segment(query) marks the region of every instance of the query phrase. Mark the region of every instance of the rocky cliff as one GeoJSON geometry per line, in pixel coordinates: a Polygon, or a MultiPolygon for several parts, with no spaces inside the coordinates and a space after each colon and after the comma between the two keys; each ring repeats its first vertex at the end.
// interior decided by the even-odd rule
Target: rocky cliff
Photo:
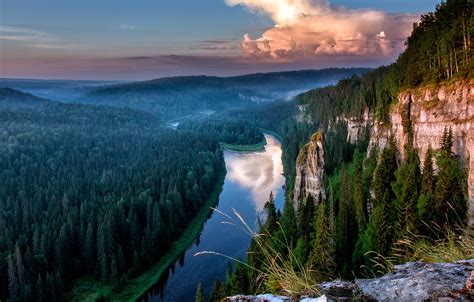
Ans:
{"type": "Polygon", "coordinates": [[[432,86],[427,86],[404,91],[399,94],[397,103],[390,108],[390,122],[385,124],[374,123],[373,114],[366,111],[362,117],[343,118],[348,126],[348,137],[353,143],[357,138],[359,133],[368,126],[371,130],[370,147],[382,148],[386,145],[391,134],[393,134],[398,143],[400,154],[404,156],[404,147],[412,137],[414,147],[418,149],[422,161],[430,145],[434,149],[438,148],[445,128],[451,128],[454,136],[454,151],[460,158],[468,174],[468,184],[470,224],[474,226],[474,80],[464,82],[457,82],[432,86]]]}
{"type": "Polygon", "coordinates": [[[321,194],[321,198],[325,198],[325,194],[323,178],[324,172],[324,136],[322,132],[317,132],[312,135],[311,141],[302,148],[298,156],[296,166],[296,173],[294,193],[294,199],[297,203],[301,199],[306,199],[310,194],[316,202],[321,194]]]}

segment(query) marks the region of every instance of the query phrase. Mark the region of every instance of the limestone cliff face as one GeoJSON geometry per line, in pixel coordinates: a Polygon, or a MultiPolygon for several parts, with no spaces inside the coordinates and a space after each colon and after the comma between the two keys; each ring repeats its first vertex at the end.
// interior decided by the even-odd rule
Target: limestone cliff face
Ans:
{"type": "Polygon", "coordinates": [[[381,148],[385,147],[391,134],[393,134],[398,143],[400,155],[404,156],[404,147],[408,141],[411,132],[414,146],[418,151],[422,161],[430,145],[434,149],[438,148],[445,128],[452,128],[454,139],[454,151],[461,160],[468,174],[468,188],[470,207],[470,224],[474,225],[474,80],[469,82],[459,82],[434,86],[428,86],[405,91],[399,94],[397,103],[390,108],[390,124],[374,123],[373,115],[367,113],[359,118],[345,119],[348,125],[349,139],[353,141],[357,133],[367,126],[371,127],[370,148],[376,147],[381,148]]]}
{"type": "Polygon", "coordinates": [[[310,195],[317,201],[321,193],[321,198],[325,198],[325,194],[323,178],[324,172],[324,136],[322,132],[317,132],[312,135],[311,141],[302,148],[298,156],[296,166],[296,175],[294,193],[294,199],[296,203],[302,198],[304,199],[310,195]]]}

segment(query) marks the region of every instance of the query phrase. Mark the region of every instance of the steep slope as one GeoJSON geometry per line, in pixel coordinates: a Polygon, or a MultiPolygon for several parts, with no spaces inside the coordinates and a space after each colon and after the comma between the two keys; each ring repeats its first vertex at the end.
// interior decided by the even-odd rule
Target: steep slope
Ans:
{"type": "Polygon", "coordinates": [[[474,80],[467,82],[460,82],[423,87],[402,91],[398,97],[398,103],[390,109],[390,116],[391,126],[388,130],[377,126],[378,133],[374,131],[371,137],[373,141],[377,140],[379,145],[385,140],[379,138],[388,135],[383,133],[389,131],[397,137],[400,144],[400,152],[404,156],[405,147],[411,139],[414,146],[418,151],[422,161],[429,147],[438,148],[445,128],[452,128],[454,143],[454,152],[460,159],[468,174],[468,184],[470,224],[474,224],[474,80]]]}
{"type": "Polygon", "coordinates": [[[404,159],[407,145],[411,140],[422,162],[428,148],[438,149],[445,129],[452,129],[454,143],[453,150],[465,168],[468,177],[467,190],[469,195],[470,211],[470,223],[474,224],[474,80],[469,80],[433,85],[427,85],[401,91],[398,95],[397,102],[392,105],[388,112],[389,122],[378,122],[367,107],[362,116],[344,117],[339,118],[347,123],[348,133],[348,140],[355,143],[366,129],[371,129],[369,146],[372,151],[375,147],[383,150],[392,134],[398,142],[398,151],[404,159]]]}

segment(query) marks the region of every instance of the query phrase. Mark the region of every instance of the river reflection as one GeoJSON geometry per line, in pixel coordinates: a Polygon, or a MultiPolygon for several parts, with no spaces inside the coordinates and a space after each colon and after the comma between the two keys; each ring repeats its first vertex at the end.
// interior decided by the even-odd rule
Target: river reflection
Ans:
{"type": "Polygon", "coordinates": [[[257,212],[261,212],[269,196],[269,192],[275,193],[279,191],[284,182],[282,160],[282,152],[280,142],[271,135],[265,134],[267,144],[264,152],[244,154],[240,153],[235,153],[226,151],[225,158],[227,170],[227,179],[251,191],[257,212]]]}
{"type": "MultiPolygon", "coordinates": [[[[204,251],[211,251],[235,258],[245,258],[245,254],[250,244],[251,239],[248,234],[238,227],[223,223],[227,219],[221,214],[214,212],[204,225],[200,236],[196,241],[162,277],[155,287],[147,294],[144,300],[149,301],[187,301],[194,301],[197,285],[201,282],[207,296],[216,278],[224,280],[228,260],[219,256],[206,254],[199,256],[193,256],[197,253],[204,251]]],[[[270,135],[265,135],[267,143],[264,152],[247,153],[224,151],[227,173],[217,208],[222,213],[232,214],[235,209],[254,230],[258,229],[257,219],[270,193],[274,192],[276,207],[282,210],[284,199],[284,191],[282,187],[284,182],[280,142],[274,137],[270,135]]]]}

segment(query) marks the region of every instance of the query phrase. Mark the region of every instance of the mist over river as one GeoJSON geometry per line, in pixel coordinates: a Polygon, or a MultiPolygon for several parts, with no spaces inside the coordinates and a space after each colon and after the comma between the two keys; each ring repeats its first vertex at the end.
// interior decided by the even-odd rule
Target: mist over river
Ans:
{"type": "MultiPolygon", "coordinates": [[[[193,256],[197,253],[204,251],[212,251],[234,258],[238,257],[245,258],[245,254],[250,244],[251,237],[238,226],[222,223],[228,220],[225,216],[217,212],[213,212],[210,218],[205,222],[200,236],[196,241],[174,265],[164,274],[158,283],[146,296],[145,301],[168,301],[185,302],[194,301],[197,286],[200,281],[207,296],[216,278],[225,281],[225,274],[228,260],[220,256],[208,254],[193,256]]],[[[250,227],[256,230],[258,225],[258,218],[271,191],[275,196],[275,201],[277,209],[283,209],[284,193],[283,186],[284,182],[281,144],[273,135],[265,134],[266,142],[265,151],[250,153],[238,153],[225,150],[224,153],[227,173],[217,207],[219,211],[234,217],[233,213],[234,209],[238,212],[250,227]]]]}

